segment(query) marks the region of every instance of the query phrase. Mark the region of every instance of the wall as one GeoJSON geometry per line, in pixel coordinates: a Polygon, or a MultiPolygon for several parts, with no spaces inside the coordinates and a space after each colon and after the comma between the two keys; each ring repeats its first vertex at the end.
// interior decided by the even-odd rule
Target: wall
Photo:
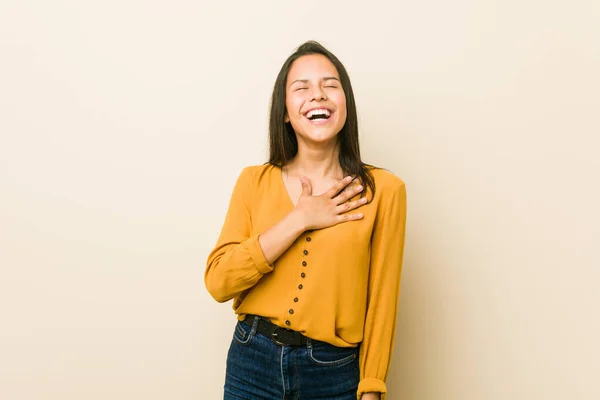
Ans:
{"type": "Polygon", "coordinates": [[[318,39],[342,59],[352,78],[360,112],[362,152],[366,161],[390,168],[408,184],[409,214],[397,342],[389,383],[391,400],[600,399],[597,373],[600,369],[599,275],[598,148],[600,94],[600,7],[597,1],[545,2],[532,0],[513,1],[335,2],[236,2],[160,1],[46,2],[6,1],[0,5],[0,390],[2,399],[109,399],[220,399],[227,350],[234,322],[231,304],[216,304],[205,291],[202,278],[206,257],[217,237],[235,178],[243,166],[265,162],[267,118],[270,90],[283,60],[303,40],[318,39]]]}

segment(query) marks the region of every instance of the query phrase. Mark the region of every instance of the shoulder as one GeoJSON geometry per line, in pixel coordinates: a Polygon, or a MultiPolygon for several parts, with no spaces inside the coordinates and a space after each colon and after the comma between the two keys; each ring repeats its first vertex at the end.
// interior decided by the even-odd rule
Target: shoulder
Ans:
{"type": "Polygon", "coordinates": [[[380,194],[381,195],[387,195],[391,194],[405,191],[405,182],[398,176],[389,170],[379,167],[370,167],[369,171],[373,176],[376,188],[376,194],[378,198],[380,194]]]}
{"type": "Polygon", "coordinates": [[[400,220],[406,217],[407,199],[405,182],[399,177],[389,170],[382,168],[372,168],[371,172],[375,181],[376,189],[373,201],[376,205],[377,213],[377,220],[381,218],[386,219],[390,218],[400,220]]]}
{"type": "Polygon", "coordinates": [[[272,174],[278,170],[278,167],[268,163],[257,165],[250,165],[243,168],[239,176],[238,182],[250,185],[254,185],[258,184],[265,179],[269,178],[272,174]]]}

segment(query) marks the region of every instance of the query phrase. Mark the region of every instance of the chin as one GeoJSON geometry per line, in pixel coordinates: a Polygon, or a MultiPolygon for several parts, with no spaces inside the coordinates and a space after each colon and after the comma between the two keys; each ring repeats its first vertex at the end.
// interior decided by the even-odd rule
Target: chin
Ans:
{"type": "Polygon", "coordinates": [[[308,141],[321,144],[329,143],[329,142],[337,140],[337,138],[338,134],[336,133],[329,132],[317,133],[312,132],[308,134],[300,135],[300,136],[307,141],[308,141]]]}

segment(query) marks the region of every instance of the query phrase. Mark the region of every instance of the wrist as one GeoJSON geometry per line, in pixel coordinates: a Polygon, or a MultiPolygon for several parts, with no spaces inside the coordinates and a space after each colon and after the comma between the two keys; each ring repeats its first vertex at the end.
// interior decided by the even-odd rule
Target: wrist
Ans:
{"type": "Polygon", "coordinates": [[[366,392],[368,393],[363,393],[361,397],[361,400],[380,400],[381,398],[381,394],[378,392],[366,392]]]}
{"type": "Polygon", "coordinates": [[[309,228],[306,222],[306,219],[300,210],[295,209],[288,214],[287,219],[294,232],[299,236],[309,229],[309,228]]]}

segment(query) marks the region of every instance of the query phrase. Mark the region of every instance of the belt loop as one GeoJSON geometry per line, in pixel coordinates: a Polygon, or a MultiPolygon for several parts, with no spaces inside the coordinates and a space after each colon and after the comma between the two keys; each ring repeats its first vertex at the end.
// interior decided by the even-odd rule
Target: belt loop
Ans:
{"type": "Polygon", "coordinates": [[[307,337],[306,340],[306,345],[308,349],[312,349],[312,341],[311,339],[307,337]]]}
{"type": "Polygon", "coordinates": [[[253,316],[253,322],[251,331],[251,335],[256,335],[259,319],[259,317],[257,316],[253,316]]]}

